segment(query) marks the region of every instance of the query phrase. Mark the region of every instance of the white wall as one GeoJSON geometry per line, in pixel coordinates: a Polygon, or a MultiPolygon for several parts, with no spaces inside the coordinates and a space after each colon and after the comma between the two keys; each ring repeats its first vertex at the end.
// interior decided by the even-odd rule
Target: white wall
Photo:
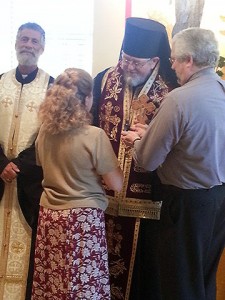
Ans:
{"type": "MultiPolygon", "coordinates": [[[[93,56],[92,75],[94,76],[99,72],[117,63],[124,33],[126,0],[94,0],[94,21],[93,44],[93,56]]],[[[175,0],[132,0],[132,16],[137,17],[152,18],[164,24],[167,28],[169,37],[171,37],[171,32],[175,22],[175,0]]],[[[214,31],[218,38],[220,51],[220,55],[225,56],[225,9],[222,5],[223,0],[206,0],[202,20],[201,27],[208,28],[214,31]]]]}
{"type": "Polygon", "coordinates": [[[99,72],[103,70],[108,67],[113,66],[118,62],[119,55],[124,33],[125,26],[125,8],[126,0],[95,0],[94,11],[94,16],[93,49],[93,60],[92,75],[95,76],[99,72]]]}

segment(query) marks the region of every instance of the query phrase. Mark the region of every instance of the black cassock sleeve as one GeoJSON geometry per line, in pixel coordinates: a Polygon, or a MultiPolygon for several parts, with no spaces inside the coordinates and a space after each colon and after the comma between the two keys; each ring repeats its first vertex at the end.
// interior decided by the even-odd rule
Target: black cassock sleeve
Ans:
{"type": "Polygon", "coordinates": [[[95,78],[94,79],[93,96],[93,103],[92,107],[91,112],[93,116],[93,125],[99,127],[99,102],[101,98],[101,86],[103,77],[106,72],[109,68],[108,68],[103,71],[97,74],[95,78]]]}
{"type": "Polygon", "coordinates": [[[37,222],[39,210],[39,204],[41,195],[43,190],[42,185],[43,175],[42,168],[36,165],[35,147],[35,143],[33,143],[32,146],[24,150],[19,154],[17,158],[12,160],[16,164],[20,170],[17,177],[17,185],[18,199],[21,209],[26,220],[31,228],[35,227],[37,226],[37,222]]]}

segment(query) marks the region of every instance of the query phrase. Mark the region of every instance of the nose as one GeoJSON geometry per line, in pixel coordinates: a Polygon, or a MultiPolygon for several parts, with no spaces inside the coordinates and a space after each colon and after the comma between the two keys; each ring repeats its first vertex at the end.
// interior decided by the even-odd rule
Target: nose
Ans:
{"type": "Polygon", "coordinates": [[[127,69],[130,70],[134,70],[135,69],[135,65],[134,65],[133,61],[129,61],[127,64],[127,69]]]}
{"type": "Polygon", "coordinates": [[[171,66],[172,71],[173,70],[175,70],[174,65],[173,63],[171,66]]]}
{"type": "Polygon", "coordinates": [[[33,47],[32,40],[29,39],[29,41],[28,39],[25,45],[27,48],[32,48],[33,47]]]}

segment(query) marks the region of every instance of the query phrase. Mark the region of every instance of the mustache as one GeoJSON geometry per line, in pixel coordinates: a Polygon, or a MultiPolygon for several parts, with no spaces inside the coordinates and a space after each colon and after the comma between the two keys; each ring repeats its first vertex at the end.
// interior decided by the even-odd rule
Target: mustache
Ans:
{"type": "Polygon", "coordinates": [[[18,53],[22,54],[24,53],[28,53],[34,56],[35,56],[34,52],[27,50],[22,50],[18,53]]]}

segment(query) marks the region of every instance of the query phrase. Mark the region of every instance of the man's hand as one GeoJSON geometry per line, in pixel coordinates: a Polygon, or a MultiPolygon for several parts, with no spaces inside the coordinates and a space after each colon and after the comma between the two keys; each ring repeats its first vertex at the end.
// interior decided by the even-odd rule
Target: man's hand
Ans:
{"type": "Polygon", "coordinates": [[[134,124],[131,128],[132,130],[137,132],[140,137],[142,138],[146,131],[148,127],[148,126],[147,124],[135,123],[134,124]]]}
{"type": "Polygon", "coordinates": [[[17,173],[20,172],[19,168],[12,162],[10,162],[5,168],[2,172],[0,176],[2,180],[6,183],[10,183],[17,177],[17,173]]]}
{"type": "Polygon", "coordinates": [[[148,125],[147,124],[143,124],[136,122],[130,128],[130,130],[126,131],[122,131],[121,134],[121,138],[124,143],[127,147],[131,147],[134,146],[134,142],[137,140],[141,140],[141,139],[144,135],[148,127],[148,125]]]}
{"type": "Polygon", "coordinates": [[[128,131],[122,131],[121,134],[121,138],[124,144],[128,147],[133,147],[134,143],[136,140],[140,140],[141,139],[137,132],[135,131],[130,130],[128,131]]]}

